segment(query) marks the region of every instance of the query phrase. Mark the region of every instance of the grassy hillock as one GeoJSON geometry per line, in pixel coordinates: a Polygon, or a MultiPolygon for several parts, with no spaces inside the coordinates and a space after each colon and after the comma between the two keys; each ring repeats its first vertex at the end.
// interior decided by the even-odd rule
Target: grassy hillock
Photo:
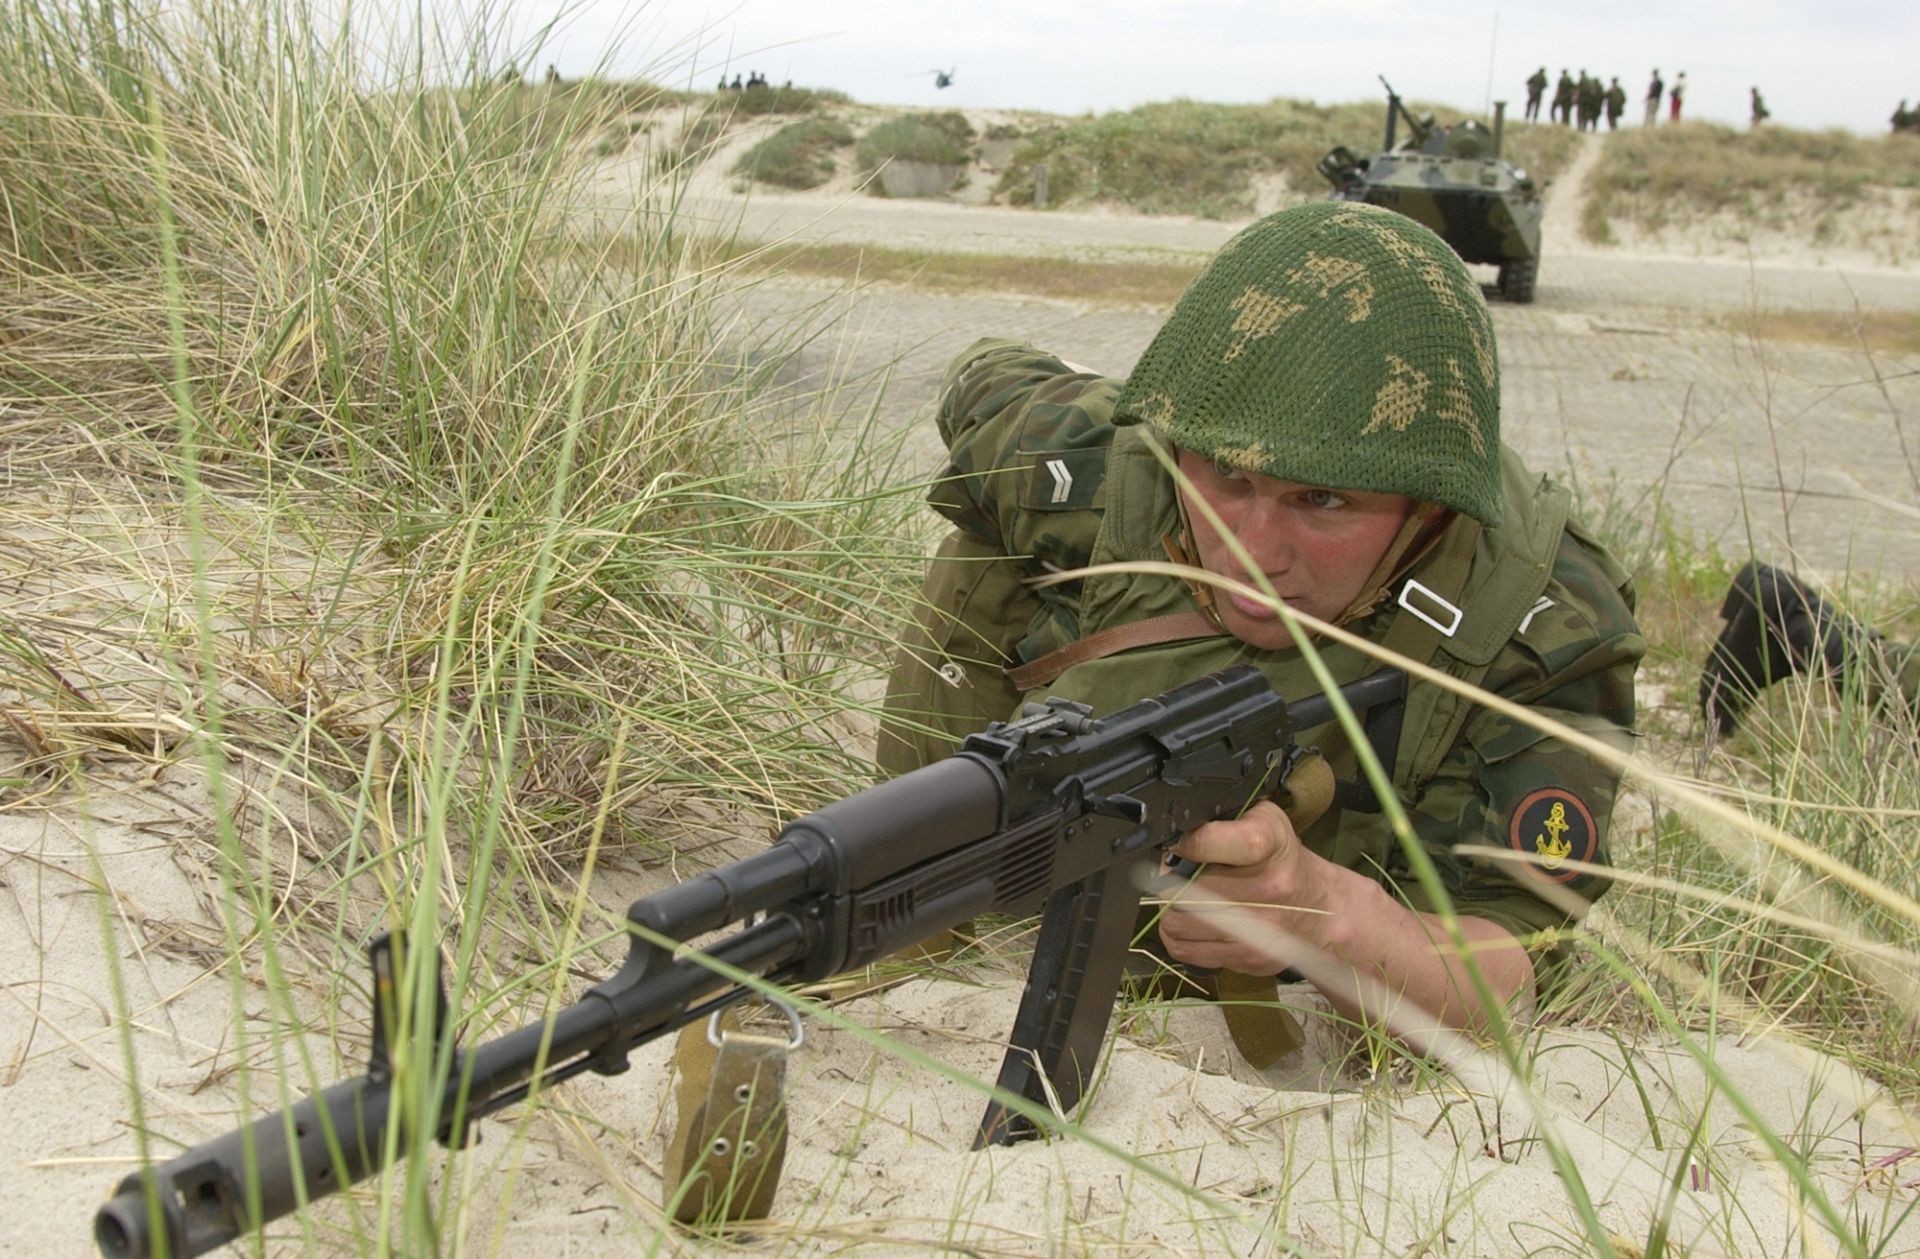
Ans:
{"type": "Polygon", "coordinates": [[[1036,166],[1047,165],[1048,205],[1117,204],[1148,213],[1185,213],[1218,218],[1245,216],[1254,210],[1255,176],[1286,172],[1297,191],[1319,182],[1312,166],[1334,143],[1363,148],[1379,129],[1380,111],[1363,105],[1323,107],[1288,100],[1259,105],[1224,105],[1178,100],[1070,120],[1026,138],[999,182],[995,195],[1011,204],[1031,204],[1036,166]]]}
{"type": "MultiPolygon", "coordinates": [[[[723,141],[731,126],[778,111],[799,115],[795,122],[762,142],[733,168],[740,176],[787,188],[817,187],[830,172],[818,164],[827,149],[845,144],[838,128],[852,130],[859,170],[870,173],[891,160],[958,164],[981,160],[984,145],[1014,141],[1013,157],[999,166],[991,197],[999,204],[1032,205],[1036,166],[1047,164],[1050,208],[1111,204],[1153,214],[1189,214],[1214,218],[1246,217],[1257,210],[1261,181],[1278,178],[1295,197],[1318,197],[1324,188],[1315,168],[1321,156],[1338,143],[1364,154],[1377,149],[1383,133],[1383,105],[1371,101],[1328,106],[1281,99],[1258,105],[1231,105],[1178,100],[1074,119],[1053,118],[1017,127],[1001,122],[977,128],[959,111],[888,114],[822,93],[721,93],[686,132],[682,150],[693,155],[723,141]]],[[[1568,163],[1580,137],[1564,128],[1513,124],[1507,130],[1508,155],[1542,181],[1549,181],[1568,163]]],[[[1449,107],[1416,103],[1448,125],[1468,115],[1449,107]]]]}
{"type": "Polygon", "coordinates": [[[733,174],[790,189],[806,189],[816,187],[830,179],[837,167],[832,150],[853,144],[853,132],[846,124],[829,118],[804,118],[788,124],[756,144],[735,162],[733,174]]]}
{"type": "MultiPolygon", "coordinates": [[[[1258,178],[1283,175],[1294,195],[1318,196],[1325,190],[1315,165],[1330,148],[1341,144],[1361,154],[1377,150],[1383,137],[1384,105],[1368,102],[1324,106],[1305,101],[1276,100],[1254,106],[1175,100],[1066,121],[1033,134],[1021,146],[995,191],[1008,204],[1031,204],[1035,166],[1046,162],[1050,205],[1116,204],[1148,213],[1184,213],[1216,218],[1242,217],[1254,213],[1258,178]]],[[[1564,129],[1517,125],[1508,128],[1509,154],[1541,180],[1550,180],[1565,164],[1579,141],[1564,129]]],[[[1430,109],[1444,126],[1465,117],[1458,109],[1415,103],[1416,114],[1430,109]]]]}
{"type": "Polygon", "coordinates": [[[1611,242],[1616,223],[1656,232],[1669,225],[1729,211],[1767,227],[1807,221],[1816,240],[1841,228],[1844,216],[1877,189],[1920,189],[1920,140],[1902,135],[1865,138],[1841,130],[1809,131],[1773,126],[1747,131],[1702,121],[1675,126],[1630,129],[1607,136],[1600,159],[1588,176],[1582,231],[1594,244],[1611,242]]]}

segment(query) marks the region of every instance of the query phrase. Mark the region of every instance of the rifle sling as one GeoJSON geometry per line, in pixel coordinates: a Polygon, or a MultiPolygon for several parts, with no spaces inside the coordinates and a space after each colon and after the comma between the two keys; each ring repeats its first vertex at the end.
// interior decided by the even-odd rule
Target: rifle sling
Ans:
{"type": "Polygon", "coordinates": [[[713,1224],[768,1217],[785,1158],[788,1127],[784,1091],[789,1044],[784,1031],[768,1036],[737,1027],[738,1007],[723,1014],[717,1046],[710,1039],[706,1019],[682,1028],[674,1056],[680,1075],[676,1096],[676,1122],[667,1153],[663,1190],[680,1224],[713,1224]]]}
{"type": "Polygon", "coordinates": [[[1068,644],[1027,663],[1007,668],[1003,671],[1018,691],[1024,693],[1049,684],[1072,667],[1132,649],[1200,638],[1220,636],[1224,632],[1218,624],[1199,612],[1179,612],[1114,626],[1068,644]]]}

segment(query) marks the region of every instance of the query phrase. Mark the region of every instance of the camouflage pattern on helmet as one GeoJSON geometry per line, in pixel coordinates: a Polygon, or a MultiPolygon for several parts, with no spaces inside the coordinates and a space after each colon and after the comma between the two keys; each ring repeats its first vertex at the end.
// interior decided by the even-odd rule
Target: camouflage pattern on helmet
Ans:
{"type": "Polygon", "coordinates": [[[1490,523],[1499,520],[1499,374],[1493,327],[1477,286],[1457,256],[1431,232],[1400,215],[1352,203],[1306,204],[1265,217],[1231,239],[1187,289],[1131,375],[1113,413],[1116,423],[1145,422],[1174,444],[1241,469],[1313,486],[1409,495],[1490,523]]]}

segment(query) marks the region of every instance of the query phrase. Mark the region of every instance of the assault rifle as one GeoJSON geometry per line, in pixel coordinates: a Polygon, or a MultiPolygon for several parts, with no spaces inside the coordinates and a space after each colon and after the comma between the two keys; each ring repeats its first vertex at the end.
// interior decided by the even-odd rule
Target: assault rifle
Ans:
{"type": "MultiPolygon", "coordinates": [[[[806,985],[879,960],[985,913],[1045,915],[998,1085],[1041,1106],[1077,1104],[1103,1044],[1143,895],[1134,867],[1157,858],[1187,830],[1298,785],[1297,768],[1326,764],[1292,737],[1331,719],[1331,701],[1319,695],[1290,705],[1252,668],[1243,664],[1098,718],[1083,704],[1054,699],[968,737],[953,756],[841,800],[790,823],[766,851],[632,903],[630,954],[621,970],[548,1019],[453,1054],[451,1071],[440,1082],[437,1139],[452,1149],[466,1144],[472,1122],[581,1072],[622,1073],[636,1047],[754,994],[671,944],[733,929],[699,952],[776,985],[806,985]]],[[[396,1110],[388,1034],[397,989],[395,940],[382,935],[370,949],[376,987],[369,1071],[122,1181],[95,1219],[95,1240],[104,1254],[121,1259],[201,1254],[382,1169],[396,1110]]],[[[1349,704],[1387,718],[1368,722],[1375,748],[1397,737],[1397,715],[1406,675],[1389,669],[1343,688],[1349,704]]],[[[1008,1144],[1038,1132],[1032,1120],[997,1101],[988,1106],[975,1145],[1008,1144]]],[[[443,996],[437,1001],[434,1040],[447,1034],[443,996]]]]}

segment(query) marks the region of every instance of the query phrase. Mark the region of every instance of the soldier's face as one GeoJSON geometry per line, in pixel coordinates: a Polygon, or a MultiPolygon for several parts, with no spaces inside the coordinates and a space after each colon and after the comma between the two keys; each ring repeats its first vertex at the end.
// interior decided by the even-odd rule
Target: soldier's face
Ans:
{"type": "MultiPolygon", "coordinates": [[[[1415,502],[1407,496],[1309,486],[1225,467],[1205,456],[1182,450],[1177,460],[1191,487],[1183,490],[1199,565],[1210,572],[1259,586],[1192,500],[1197,495],[1208,503],[1285,604],[1329,621],[1350,606],[1412,512],[1415,502]]],[[[1227,631],[1253,647],[1272,650],[1292,646],[1293,638],[1276,611],[1227,591],[1216,590],[1216,608],[1227,631]]]]}

